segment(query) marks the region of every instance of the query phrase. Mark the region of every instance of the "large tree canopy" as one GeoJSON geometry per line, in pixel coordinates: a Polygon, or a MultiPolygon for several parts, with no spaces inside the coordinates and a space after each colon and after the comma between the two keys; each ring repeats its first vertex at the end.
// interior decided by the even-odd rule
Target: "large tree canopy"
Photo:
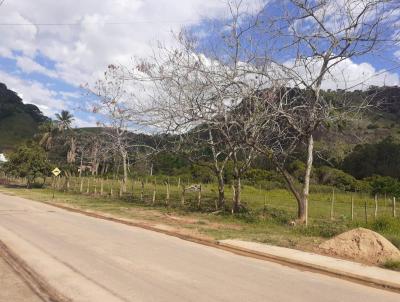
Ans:
{"type": "Polygon", "coordinates": [[[27,184],[28,188],[34,183],[36,179],[42,177],[45,182],[45,177],[49,175],[51,170],[51,166],[47,159],[45,151],[41,147],[36,144],[28,144],[21,146],[14,152],[9,155],[9,161],[5,164],[3,168],[5,172],[11,175],[28,179],[27,180],[27,184]]]}
{"type": "Polygon", "coordinates": [[[355,148],[353,152],[346,157],[343,163],[343,169],[350,174],[359,179],[376,175],[388,176],[400,179],[400,144],[397,144],[392,138],[388,138],[376,144],[370,144],[360,145],[355,148]]]}

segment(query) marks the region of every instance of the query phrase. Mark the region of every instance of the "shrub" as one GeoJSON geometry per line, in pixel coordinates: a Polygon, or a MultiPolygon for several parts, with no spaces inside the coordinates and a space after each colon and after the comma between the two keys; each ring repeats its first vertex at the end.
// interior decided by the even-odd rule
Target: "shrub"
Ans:
{"type": "Polygon", "coordinates": [[[325,166],[323,166],[317,169],[317,174],[320,185],[321,184],[334,186],[342,190],[351,191],[356,190],[357,186],[357,180],[352,176],[340,170],[325,166]]]}
{"type": "Polygon", "coordinates": [[[370,177],[365,179],[369,184],[371,188],[371,190],[373,194],[390,194],[396,196],[400,195],[400,182],[392,177],[375,175],[375,176],[370,177]]]}
{"type": "Polygon", "coordinates": [[[244,178],[244,179],[248,181],[249,183],[254,184],[262,182],[272,182],[283,183],[284,181],[281,175],[274,171],[270,171],[261,169],[251,169],[245,173],[244,178]]]}
{"type": "Polygon", "coordinates": [[[51,171],[51,167],[47,159],[45,151],[41,147],[36,144],[29,144],[21,146],[14,152],[9,155],[9,161],[3,165],[3,169],[7,174],[27,179],[27,183],[28,189],[34,183],[36,179],[41,177],[45,182],[45,177],[50,175],[51,171]]]}
{"type": "Polygon", "coordinates": [[[192,165],[191,168],[191,175],[194,180],[204,183],[208,183],[212,182],[216,180],[216,178],[214,174],[210,168],[203,165],[192,165]]]}

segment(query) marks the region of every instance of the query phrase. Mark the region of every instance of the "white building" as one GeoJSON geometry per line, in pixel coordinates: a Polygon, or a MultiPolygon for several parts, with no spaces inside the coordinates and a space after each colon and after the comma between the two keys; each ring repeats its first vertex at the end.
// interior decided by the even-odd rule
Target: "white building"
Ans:
{"type": "Polygon", "coordinates": [[[6,162],[7,162],[7,160],[4,154],[2,153],[0,153],[0,164],[6,162]]]}

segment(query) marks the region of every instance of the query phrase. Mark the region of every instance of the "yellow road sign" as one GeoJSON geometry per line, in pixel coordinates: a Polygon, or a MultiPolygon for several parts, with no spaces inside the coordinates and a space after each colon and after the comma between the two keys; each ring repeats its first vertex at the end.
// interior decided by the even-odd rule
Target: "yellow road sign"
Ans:
{"type": "Polygon", "coordinates": [[[61,172],[61,170],[60,169],[56,167],[52,172],[55,176],[58,176],[61,172]]]}

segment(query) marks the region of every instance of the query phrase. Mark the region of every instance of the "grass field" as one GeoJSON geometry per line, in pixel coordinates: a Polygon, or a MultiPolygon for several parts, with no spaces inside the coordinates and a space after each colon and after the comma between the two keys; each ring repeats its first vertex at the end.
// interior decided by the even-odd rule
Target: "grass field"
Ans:
{"type": "MultiPolygon", "coordinates": [[[[366,194],[353,194],[337,191],[332,195],[332,187],[313,187],[311,191],[309,210],[310,215],[309,226],[290,226],[289,223],[296,218],[296,203],[289,192],[282,189],[264,190],[250,186],[244,186],[242,200],[248,211],[233,215],[228,211],[224,212],[215,210],[215,201],[218,189],[212,184],[202,184],[201,201],[199,206],[199,192],[186,191],[183,206],[182,203],[182,187],[178,187],[176,183],[169,186],[169,199],[167,203],[167,187],[165,183],[157,183],[156,188],[151,180],[143,181],[143,195],[141,181],[130,181],[127,186],[127,193],[121,194],[120,181],[112,180],[102,181],[89,178],[70,178],[68,185],[65,179],[60,179],[53,190],[51,186],[28,190],[18,186],[10,187],[2,187],[2,190],[33,199],[70,205],[81,209],[110,214],[123,218],[160,223],[217,239],[237,238],[262,242],[308,250],[313,250],[324,240],[349,229],[360,226],[372,229],[380,233],[400,248],[400,218],[393,216],[393,204],[391,198],[378,196],[376,218],[375,213],[376,204],[374,198],[366,194]],[[351,202],[352,198],[354,203],[354,220],[351,219],[351,202]],[[334,200],[332,212],[332,197],[334,200]],[[54,192],[56,198],[52,198],[54,192]]],[[[232,198],[232,191],[227,188],[226,195],[228,206],[232,198]]]]}

